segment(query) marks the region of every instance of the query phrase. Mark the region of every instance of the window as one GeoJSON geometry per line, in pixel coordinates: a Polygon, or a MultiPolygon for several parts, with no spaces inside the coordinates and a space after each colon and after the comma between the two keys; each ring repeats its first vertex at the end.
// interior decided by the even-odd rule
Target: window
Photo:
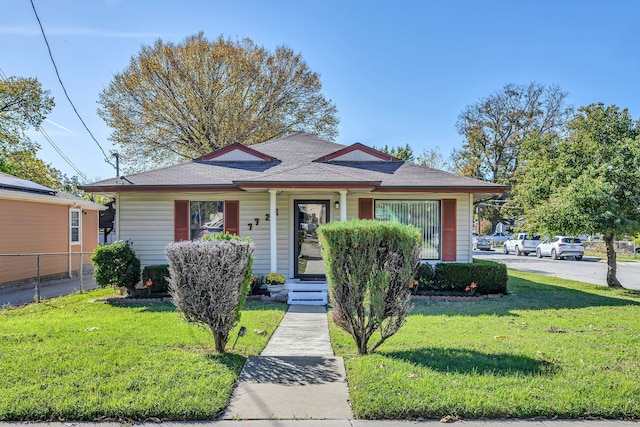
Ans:
{"type": "Polygon", "coordinates": [[[440,242],[441,226],[440,201],[416,200],[375,200],[375,209],[374,218],[378,220],[398,222],[407,225],[412,225],[422,230],[423,240],[420,255],[421,259],[432,260],[441,259],[441,246],[440,242]]]}
{"type": "Polygon", "coordinates": [[[80,219],[81,211],[77,209],[71,209],[70,212],[70,241],[73,245],[75,242],[76,244],[80,243],[80,239],[81,235],[80,230],[80,219]]]}
{"type": "Polygon", "coordinates": [[[218,234],[224,231],[223,215],[224,205],[224,201],[190,201],[190,240],[197,240],[208,234],[218,234]]]}

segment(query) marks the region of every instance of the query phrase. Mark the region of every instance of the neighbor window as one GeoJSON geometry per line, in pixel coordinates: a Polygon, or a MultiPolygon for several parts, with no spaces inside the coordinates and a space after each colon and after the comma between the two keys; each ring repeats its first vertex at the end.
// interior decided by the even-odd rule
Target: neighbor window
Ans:
{"type": "Polygon", "coordinates": [[[431,260],[436,260],[441,258],[440,232],[441,226],[440,201],[414,200],[375,200],[375,212],[374,216],[377,220],[397,222],[407,225],[413,225],[421,230],[423,239],[420,254],[420,259],[431,260]]]}
{"type": "Polygon", "coordinates": [[[73,208],[70,212],[70,241],[73,245],[73,243],[80,243],[80,219],[81,211],[73,208]]]}
{"type": "Polygon", "coordinates": [[[218,234],[224,231],[223,217],[224,201],[190,201],[190,240],[197,240],[208,234],[218,234]]]}

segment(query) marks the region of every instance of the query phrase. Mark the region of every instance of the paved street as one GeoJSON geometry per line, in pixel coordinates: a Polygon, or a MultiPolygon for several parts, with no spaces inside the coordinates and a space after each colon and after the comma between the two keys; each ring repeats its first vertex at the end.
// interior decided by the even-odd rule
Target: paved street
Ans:
{"type": "MultiPolygon", "coordinates": [[[[501,251],[474,251],[474,257],[480,259],[488,259],[506,264],[510,268],[523,271],[542,274],[606,286],[606,279],[607,265],[606,260],[585,257],[582,261],[576,261],[571,258],[564,260],[552,260],[548,258],[537,259],[534,253],[527,256],[504,255],[501,251]]],[[[617,262],[617,277],[626,288],[640,290],[640,262],[617,262]]]]}

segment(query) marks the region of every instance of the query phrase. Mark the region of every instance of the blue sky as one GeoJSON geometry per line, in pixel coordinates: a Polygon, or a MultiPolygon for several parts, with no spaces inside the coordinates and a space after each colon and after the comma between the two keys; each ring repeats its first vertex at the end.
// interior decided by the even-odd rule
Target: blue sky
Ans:
{"type": "MultiPolygon", "coordinates": [[[[106,151],[113,148],[108,138],[111,131],[96,114],[98,96],[115,74],[123,70],[142,45],[152,44],[157,38],[177,42],[202,30],[210,40],[220,36],[247,38],[270,49],[283,44],[302,54],[311,69],[321,74],[324,95],[336,103],[340,120],[338,142],[346,145],[358,142],[375,146],[410,144],[416,153],[437,146],[446,154],[463,143],[454,126],[462,109],[508,84],[556,84],[569,94],[568,102],[576,107],[599,101],[629,109],[633,118],[640,118],[640,2],[634,1],[426,1],[349,1],[345,0],[301,1],[238,0],[234,1],[185,0],[177,1],[145,0],[33,0],[43,25],[63,81],[82,118],[106,151]]],[[[56,106],[43,126],[59,148],[91,180],[115,176],[115,172],[77,118],[61,90],[29,0],[14,0],[3,4],[0,19],[0,70],[7,76],[35,77],[54,95],[56,106]]],[[[69,175],[76,173],[38,133],[31,134],[43,147],[38,156],[69,175]]]]}

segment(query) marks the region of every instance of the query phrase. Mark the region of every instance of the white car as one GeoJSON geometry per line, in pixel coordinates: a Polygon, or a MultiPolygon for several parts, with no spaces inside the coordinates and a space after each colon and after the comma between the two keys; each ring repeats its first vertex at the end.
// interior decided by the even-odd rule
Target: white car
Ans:
{"type": "Polygon", "coordinates": [[[582,242],[579,238],[567,236],[555,236],[551,239],[546,239],[536,247],[536,254],[538,258],[542,258],[544,256],[550,256],[553,260],[562,259],[572,256],[578,261],[582,260],[584,253],[584,246],[582,242]]]}

